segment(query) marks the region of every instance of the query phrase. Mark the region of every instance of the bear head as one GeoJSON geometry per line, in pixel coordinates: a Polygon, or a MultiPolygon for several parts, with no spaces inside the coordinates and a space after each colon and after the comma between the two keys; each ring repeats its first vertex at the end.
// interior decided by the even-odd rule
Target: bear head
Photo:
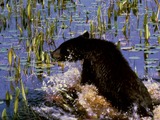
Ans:
{"type": "Polygon", "coordinates": [[[84,49],[82,49],[84,44],[79,44],[83,42],[83,41],[87,41],[85,40],[89,39],[89,34],[88,32],[84,32],[83,34],[75,38],[73,38],[67,41],[62,44],[55,50],[51,52],[50,53],[52,58],[54,58],[59,61],[73,61],[82,60],[84,57],[84,49]]]}

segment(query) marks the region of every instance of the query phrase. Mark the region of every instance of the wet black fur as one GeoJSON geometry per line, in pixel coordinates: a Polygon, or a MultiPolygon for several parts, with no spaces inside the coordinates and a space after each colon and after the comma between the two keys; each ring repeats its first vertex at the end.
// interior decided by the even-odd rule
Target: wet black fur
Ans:
{"type": "Polygon", "coordinates": [[[71,61],[84,60],[82,73],[82,77],[81,84],[93,84],[98,88],[99,94],[103,95],[104,96],[111,102],[113,106],[124,112],[128,111],[133,112],[132,107],[134,103],[137,104],[138,109],[138,113],[143,116],[153,116],[153,114],[152,109],[153,111],[152,101],[147,89],[134,72],[130,67],[128,63],[125,59],[121,53],[113,43],[108,41],[97,39],[89,39],[89,35],[87,31],[86,33],[78,37],[69,40],[60,45],[55,51],[51,53],[52,58],[56,58],[60,61],[71,61]]]}

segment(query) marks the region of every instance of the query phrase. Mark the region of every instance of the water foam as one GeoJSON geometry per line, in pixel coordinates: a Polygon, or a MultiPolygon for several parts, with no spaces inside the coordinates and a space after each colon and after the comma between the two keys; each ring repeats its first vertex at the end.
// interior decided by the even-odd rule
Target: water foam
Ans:
{"type": "Polygon", "coordinates": [[[65,62],[64,65],[65,63],[65,68],[67,68],[67,70],[63,73],[55,74],[52,76],[48,76],[44,74],[44,75],[46,78],[45,82],[44,80],[43,83],[42,89],[48,93],[49,94],[57,94],[58,91],[66,90],[65,89],[73,86],[79,83],[80,82],[81,74],[81,66],[79,62],[75,63],[73,63],[65,62]]]}
{"type": "MultiPolygon", "coordinates": [[[[131,117],[127,116],[127,112],[126,114],[122,114],[120,113],[114,108],[111,105],[103,96],[98,95],[98,91],[95,86],[91,85],[86,85],[82,86],[80,85],[81,73],[82,68],[80,62],[76,63],[73,63],[65,62],[65,71],[66,72],[62,73],[55,74],[52,76],[43,75],[47,78],[46,79],[43,83],[42,89],[49,95],[53,96],[49,98],[50,100],[55,99],[55,96],[63,91],[67,91],[68,89],[78,85],[79,87],[77,93],[78,97],[76,100],[80,105],[86,112],[87,113],[86,118],[95,119],[104,118],[108,119],[117,118],[133,120],[136,119],[147,120],[151,120],[151,118],[150,117],[146,117],[140,118],[137,113],[137,110],[136,103],[133,108],[134,112],[132,116],[131,117]]],[[[38,113],[44,116],[51,116],[46,118],[51,119],[55,118],[61,119],[78,119],[78,117],[77,116],[73,114],[67,113],[62,109],[58,109],[54,107],[53,106],[49,107],[44,104],[40,107],[34,107],[33,109],[38,113]]],[[[144,82],[144,83],[148,90],[151,96],[154,101],[159,101],[160,99],[160,84],[150,79],[151,80],[145,81],[144,82]]],[[[157,105],[154,110],[154,118],[155,120],[159,120],[160,118],[159,112],[160,110],[160,105],[157,105]]],[[[56,98],[58,102],[61,101],[59,100],[64,101],[57,104],[63,104],[61,107],[67,106],[70,111],[73,111],[71,107],[65,103],[66,99],[60,98],[56,98]]],[[[67,98],[72,99],[70,95],[68,95],[69,97],[67,98]]],[[[78,108],[78,110],[80,109],[82,108],[78,108]]]]}

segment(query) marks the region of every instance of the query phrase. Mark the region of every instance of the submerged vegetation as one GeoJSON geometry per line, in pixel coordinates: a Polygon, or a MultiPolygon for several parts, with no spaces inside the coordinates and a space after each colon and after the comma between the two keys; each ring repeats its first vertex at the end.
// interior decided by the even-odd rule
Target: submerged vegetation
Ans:
{"type": "MultiPolygon", "coordinates": [[[[109,39],[110,41],[117,42],[118,48],[125,50],[124,55],[130,60],[133,70],[142,76],[150,76],[155,77],[155,73],[159,75],[160,67],[159,62],[160,26],[160,4],[158,0],[94,0],[96,1],[90,0],[87,1],[83,0],[9,0],[0,0],[0,54],[0,73],[1,83],[0,88],[2,95],[0,95],[0,110],[1,118],[4,120],[11,118],[18,119],[20,118],[19,112],[20,99],[23,99],[25,109],[29,111],[27,95],[29,89],[37,89],[42,84],[44,72],[48,75],[56,74],[58,70],[54,64],[54,60],[50,60],[50,51],[56,48],[57,45],[68,39],[81,33],[85,30],[89,31],[92,38],[96,37],[97,38],[109,39]],[[144,63],[138,62],[136,62],[143,58],[144,63]],[[126,55],[128,51],[129,56],[126,55]],[[144,72],[142,71],[144,66],[144,72]]],[[[59,64],[63,68],[63,65],[59,64]]]]}

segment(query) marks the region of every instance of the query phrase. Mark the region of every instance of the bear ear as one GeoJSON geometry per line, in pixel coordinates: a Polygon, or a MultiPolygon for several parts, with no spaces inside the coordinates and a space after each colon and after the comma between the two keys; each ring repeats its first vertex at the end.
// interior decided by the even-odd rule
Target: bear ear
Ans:
{"type": "Polygon", "coordinates": [[[89,32],[88,31],[84,31],[82,35],[78,36],[80,37],[89,38],[89,32]]]}

